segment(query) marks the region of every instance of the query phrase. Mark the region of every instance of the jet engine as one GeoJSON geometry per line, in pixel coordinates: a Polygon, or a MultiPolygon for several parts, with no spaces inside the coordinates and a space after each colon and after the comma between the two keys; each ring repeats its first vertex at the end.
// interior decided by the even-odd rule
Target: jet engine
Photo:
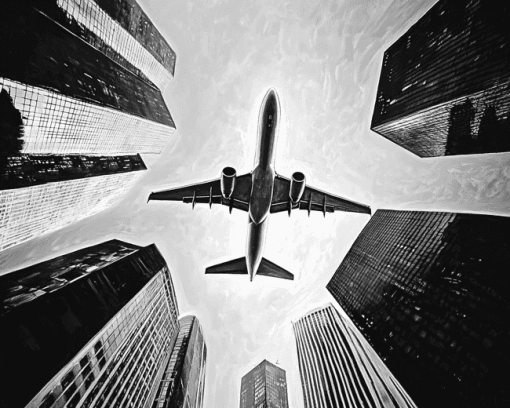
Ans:
{"type": "Polygon", "coordinates": [[[290,188],[289,193],[289,197],[293,204],[297,204],[300,201],[305,189],[305,185],[306,181],[304,174],[300,172],[296,172],[292,174],[290,188]]]}
{"type": "Polygon", "coordinates": [[[226,167],[222,170],[221,179],[221,193],[226,200],[230,198],[235,187],[236,171],[233,167],[226,167]]]}

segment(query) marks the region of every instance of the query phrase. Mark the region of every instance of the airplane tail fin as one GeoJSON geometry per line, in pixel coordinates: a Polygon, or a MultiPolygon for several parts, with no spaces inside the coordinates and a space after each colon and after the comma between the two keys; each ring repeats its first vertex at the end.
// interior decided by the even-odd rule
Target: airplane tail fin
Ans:
{"type": "MultiPolygon", "coordinates": [[[[241,257],[236,259],[219,264],[207,267],[205,273],[208,274],[248,274],[245,257],[241,257]]],[[[263,257],[257,272],[258,275],[266,276],[290,280],[294,280],[294,275],[270,261],[264,258],[263,257]]]]}

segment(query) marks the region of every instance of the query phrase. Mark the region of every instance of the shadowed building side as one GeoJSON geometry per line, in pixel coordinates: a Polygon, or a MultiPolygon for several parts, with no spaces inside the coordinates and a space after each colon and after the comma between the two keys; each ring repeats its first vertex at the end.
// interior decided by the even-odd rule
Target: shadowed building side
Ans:
{"type": "Polygon", "coordinates": [[[19,155],[8,157],[5,168],[0,170],[0,190],[24,188],[47,183],[91,177],[95,177],[139,171],[147,169],[140,155],[120,156],[98,156],[70,155],[66,156],[54,155],[19,155]]]}
{"type": "Polygon", "coordinates": [[[98,50],[117,63],[141,78],[154,84],[162,91],[171,80],[175,70],[176,54],[140,7],[135,1],[109,1],[105,2],[90,0],[25,0],[25,4],[29,4],[98,50]]]}
{"type": "Polygon", "coordinates": [[[111,18],[122,26],[126,30],[141,44],[174,76],[176,55],[162,35],[155,27],[149,18],[135,0],[122,0],[113,2],[108,0],[95,0],[99,7],[105,11],[111,18]]]}
{"type": "Polygon", "coordinates": [[[297,345],[299,367],[304,398],[305,408],[339,407],[378,407],[382,408],[392,407],[407,408],[416,406],[398,382],[370,346],[347,318],[339,313],[332,304],[311,311],[297,321],[292,323],[297,345]]]}
{"type": "Polygon", "coordinates": [[[508,293],[510,278],[507,272],[510,261],[510,244],[508,240],[510,218],[484,215],[435,212],[378,210],[357,239],[327,286],[329,290],[418,406],[442,405],[472,407],[506,407],[510,401],[510,387],[503,374],[510,368],[510,327],[508,319],[510,304],[508,293]]]}
{"type": "Polygon", "coordinates": [[[2,369],[10,374],[2,381],[5,389],[14,389],[23,382],[24,393],[6,392],[0,396],[0,407],[24,407],[30,400],[30,406],[44,407],[99,406],[113,406],[117,403],[124,405],[142,406],[155,392],[153,385],[159,380],[170,354],[178,329],[176,299],[170,274],[163,258],[155,246],[140,247],[114,240],[68,254],[0,277],[2,309],[0,316],[0,324],[2,332],[0,358],[2,369]]]}
{"type": "Polygon", "coordinates": [[[431,9],[385,52],[371,127],[374,131],[421,157],[510,151],[510,130],[508,126],[510,118],[510,36],[505,23],[510,17],[510,7],[507,3],[488,2],[476,0],[467,3],[448,0],[440,0],[431,9]],[[501,122],[502,128],[491,142],[485,131],[481,121],[489,107],[493,110],[494,120],[501,122]],[[468,101],[472,104],[471,111],[462,119],[458,109],[468,101]],[[463,120],[468,129],[450,129],[458,124],[463,120]]]}

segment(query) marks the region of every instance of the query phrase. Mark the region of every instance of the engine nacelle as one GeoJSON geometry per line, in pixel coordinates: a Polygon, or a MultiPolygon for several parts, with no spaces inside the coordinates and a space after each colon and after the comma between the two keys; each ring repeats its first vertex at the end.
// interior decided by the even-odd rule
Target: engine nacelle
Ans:
{"type": "Polygon", "coordinates": [[[221,179],[221,193],[225,199],[229,199],[233,192],[235,187],[236,171],[233,167],[226,167],[222,170],[221,179]]]}
{"type": "Polygon", "coordinates": [[[305,189],[306,181],[305,175],[300,172],[294,172],[291,178],[291,181],[289,193],[289,197],[292,203],[296,204],[300,201],[305,189]]]}

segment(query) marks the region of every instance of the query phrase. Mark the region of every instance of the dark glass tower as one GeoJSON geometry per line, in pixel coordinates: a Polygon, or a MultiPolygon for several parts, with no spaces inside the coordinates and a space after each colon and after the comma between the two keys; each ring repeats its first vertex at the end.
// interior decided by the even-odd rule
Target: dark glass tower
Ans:
{"type": "Polygon", "coordinates": [[[179,320],[180,329],[171,355],[160,383],[152,407],[155,408],[201,408],[203,405],[203,398],[205,383],[205,371],[207,351],[201,327],[197,318],[193,316],[185,316],[179,320]]]}
{"type": "Polygon", "coordinates": [[[412,401],[370,346],[345,315],[340,314],[331,304],[311,311],[292,324],[296,340],[301,380],[304,398],[305,408],[352,407],[388,407],[401,408],[416,407],[412,401]]]}
{"type": "Polygon", "coordinates": [[[114,240],[77,251],[4,275],[0,276],[0,332],[0,365],[4,373],[0,398],[0,407],[23,407],[27,405],[44,408],[85,406],[89,407],[116,406],[141,407],[153,397],[168,360],[178,331],[177,304],[169,271],[162,256],[154,245],[141,247],[114,240]],[[18,391],[21,383],[24,391],[18,391]]]}
{"type": "Polygon", "coordinates": [[[510,151],[510,32],[507,25],[510,15],[510,5],[506,2],[440,0],[417,22],[385,52],[372,122],[372,130],[421,157],[510,151]]]}
{"type": "Polygon", "coordinates": [[[74,155],[61,156],[49,155],[19,155],[8,158],[4,171],[0,173],[0,190],[21,188],[53,182],[66,181],[90,177],[119,174],[134,171],[146,170],[146,167],[140,155],[116,156],[96,156],[74,155]]]}
{"type": "Polygon", "coordinates": [[[285,370],[282,369],[264,359],[263,361],[243,377],[241,383],[240,408],[288,408],[287,386],[285,370]]]}
{"type": "Polygon", "coordinates": [[[510,310],[510,276],[507,271],[510,260],[510,218],[486,215],[428,212],[378,210],[357,239],[327,286],[329,290],[418,406],[505,407],[510,403],[510,387],[504,374],[510,367],[510,325],[508,317],[510,310]]]}

